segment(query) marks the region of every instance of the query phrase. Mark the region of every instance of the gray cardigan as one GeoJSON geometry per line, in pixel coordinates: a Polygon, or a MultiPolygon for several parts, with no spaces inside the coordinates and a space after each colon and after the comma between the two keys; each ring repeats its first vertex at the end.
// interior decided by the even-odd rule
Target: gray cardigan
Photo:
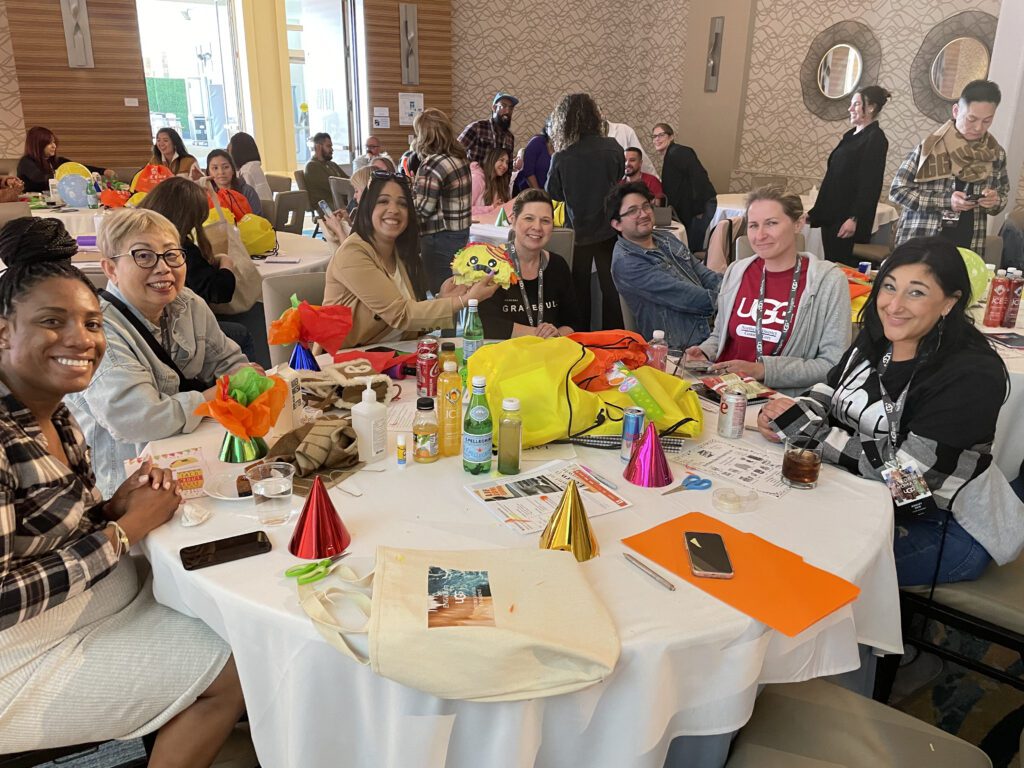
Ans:
{"type": "MultiPolygon", "coordinates": [[[[194,431],[203,419],[193,412],[205,399],[201,392],[179,392],[179,379],[172,369],[164,365],[132,325],[107,300],[101,299],[107,350],[89,387],[84,391],[67,396],[66,403],[80,424],[92,453],[92,464],[103,498],[109,498],[125,478],[123,460],[136,457],[150,441],[194,431]]],[[[164,322],[170,342],[165,348],[185,376],[210,382],[248,362],[237,344],[224,335],[208,305],[189,289],[184,288],[164,311],[164,322]]],[[[156,339],[161,340],[162,330],[135,312],[156,339]]],[[[132,307],[111,283],[106,289],[132,307]]]]}
{"type": "MultiPolygon", "coordinates": [[[[790,337],[781,355],[762,358],[765,369],[764,384],[786,395],[800,394],[814,384],[825,381],[828,371],[839,362],[849,345],[851,337],[851,312],[848,282],[843,272],[834,264],[803,251],[799,255],[809,260],[805,289],[799,300],[797,315],[793,324],[790,337]]],[[[719,293],[717,320],[711,335],[699,347],[710,360],[717,360],[725,345],[727,328],[739,287],[746,270],[757,256],[736,261],[727,268],[719,293]]]]}

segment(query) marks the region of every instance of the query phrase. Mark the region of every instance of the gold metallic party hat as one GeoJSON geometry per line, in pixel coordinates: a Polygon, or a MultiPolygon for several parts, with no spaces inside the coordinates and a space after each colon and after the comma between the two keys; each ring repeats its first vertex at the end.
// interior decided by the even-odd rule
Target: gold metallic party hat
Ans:
{"type": "Polygon", "coordinates": [[[540,548],[572,552],[578,562],[583,562],[599,555],[599,545],[594,535],[575,481],[571,481],[564,492],[561,502],[553,514],[540,538],[540,548]]]}

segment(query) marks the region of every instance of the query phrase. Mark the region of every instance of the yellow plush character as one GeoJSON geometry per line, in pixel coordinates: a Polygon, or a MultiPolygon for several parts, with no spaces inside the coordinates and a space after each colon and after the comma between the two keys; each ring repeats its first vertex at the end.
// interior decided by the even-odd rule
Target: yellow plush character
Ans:
{"type": "Polygon", "coordinates": [[[471,242],[456,253],[451,265],[456,285],[470,285],[490,275],[494,278],[494,282],[505,289],[518,282],[514,267],[504,247],[488,243],[471,242]]]}

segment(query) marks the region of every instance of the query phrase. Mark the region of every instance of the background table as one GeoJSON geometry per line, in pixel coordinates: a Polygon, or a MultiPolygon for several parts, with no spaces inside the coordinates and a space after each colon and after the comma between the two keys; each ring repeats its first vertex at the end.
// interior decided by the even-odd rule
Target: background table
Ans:
{"type": "MultiPolygon", "coordinates": [[[[891,652],[902,652],[892,535],[892,506],[885,486],[824,466],[818,490],[794,491],[777,500],[763,495],[755,512],[727,515],[713,510],[710,490],[661,496],[662,489],[641,489],[625,482],[617,452],[577,448],[579,459],[616,483],[634,507],[592,519],[602,555],[580,566],[615,621],[623,649],[617,667],[606,681],[573,694],[521,702],[481,703],[442,700],[375,675],[326,644],[297,604],[295,585],[282,572],[297,561],[286,550],[294,523],[268,529],[274,551],[264,555],[195,572],[184,572],[177,553],[181,547],[258,528],[251,502],[201,501],[215,513],[199,528],[183,528],[175,520],[151,533],[142,546],[152,562],[156,600],[204,621],[232,645],[243,686],[255,745],[263,768],[338,765],[372,768],[415,766],[427,768],[546,766],[661,768],[673,736],[725,734],[740,728],[750,716],[759,685],[835,674],[858,667],[858,643],[891,652]],[[861,596],[795,638],[785,637],[674,577],[678,591],[667,591],[625,563],[621,538],[695,509],[794,550],[810,562],[858,583],[861,596]]],[[[389,433],[389,458],[343,482],[358,498],[333,488],[330,495],[353,537],[348,565],[361,574],[373,567],[376,546],[456,549],[537,546],[537,537],[510,532],[462,489],[470,479],[456,456],[400,469],[393,463],[395,433],[389,433]]],[[[214,458],[223,430],[209,421],[194,434],[158,442],[154,451],[202,444],[208,460],[214,458]]],[[[781,451],[750,432],[746,439],[780,456],[781,451]]],[[[405,381],[400,401],[412,401],[412,385],[405,381]]]]}
{"type": "MultiPolygon", "coordinates": [[[[1008,480],[1014,480],[1020,473],[1021,464],[1024,460],[1024,410],[1024,351],[993,344],[1008,369],[1010,390],[1007,399],[1000,409],[993,448],[993,456],[997,466],[1008,480]]],[[[981,323],[984,312],[983,306],[975,315],[976,325],[983,333],[1014,332],[1024,335],[1024,328],[1018,323],[1017,328],[988,328],[981,323]]]]}
{"type": "MultiPolygon", "coordinates": [[[[745,215],[746,199],[749,193],[729,193],[717,195],[717,207],[708,229],[709,232],[723,218],[745,215]]],[[[875,218],[872,227],[872,243],[881,238],[881,242],[888,242],[889,227],[898,219],[898,213],[894,206],[880,201],[876,207],[875,218]]],[[[820,257],[824,257],[824,252],[820,228],[811,228],[805,225],[804,231],[806,250],[820,257]]],[[[814,199],[809,195],[800,195],[805,211],[813,207],[814,199]]]]}
{"type": "Polygon", "coordinates": [[[42,208],[38,209],[32,209],[31,214],[36,217],[45,218],[54,218],[59,220],[63,223],[65,228],[72,237],[76,237],[80,235],[94,235],[96,231],[95,217],[103,216],[103,210],[83,208],[75,209],[63,209],[42,208]]]}

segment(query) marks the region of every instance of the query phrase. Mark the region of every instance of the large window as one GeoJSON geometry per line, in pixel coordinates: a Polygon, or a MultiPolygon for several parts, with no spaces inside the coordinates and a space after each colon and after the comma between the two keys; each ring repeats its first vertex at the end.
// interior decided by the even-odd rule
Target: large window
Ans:
{"type": "Polygon", "coordinates": [[[352,161],[353,131],[353,113],[350,86],[351,76],[349,64],[350,25],[345,18],[349,5],[346,0],[286,0],[286,24],[289,54],[296,160],[300,167],[312,156],[310,137],[319,132],[331,134],[335,162],[346,163],[352,161]]]}
{"type": "Polygon", "coordinates": [[[153,134],[163,126],[174,128],[182,137],[188,151],[203,161],[210,149],[225,148],[232,133],[247,129],[240,94],[237,50],[239,45],[234,20],[233,3],[229,0],[137,0],[141,44],[153,134]]]}

